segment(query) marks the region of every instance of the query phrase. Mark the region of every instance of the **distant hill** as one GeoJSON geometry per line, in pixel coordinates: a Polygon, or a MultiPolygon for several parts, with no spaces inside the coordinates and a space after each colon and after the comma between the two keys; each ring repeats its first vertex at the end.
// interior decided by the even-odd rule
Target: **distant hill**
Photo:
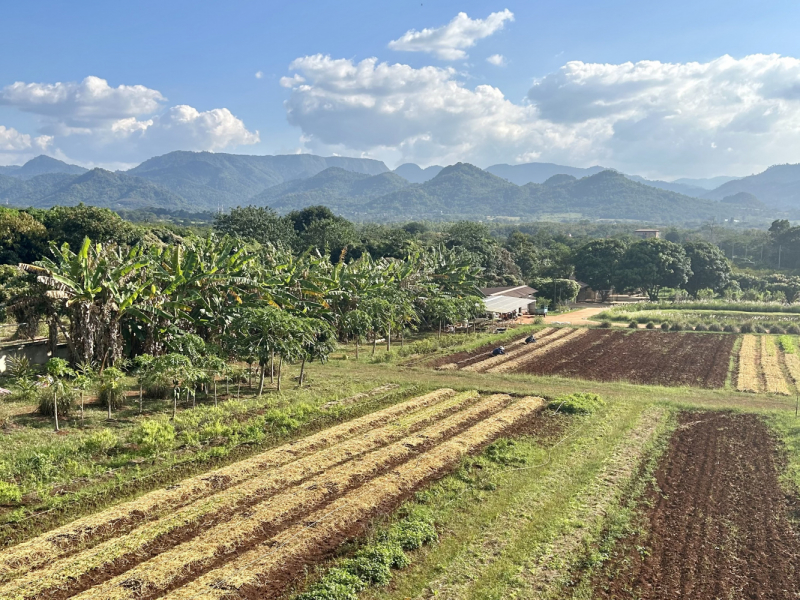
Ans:
{"type": "Polygon", "coordinates": [[[158,207],[173,210],[187,209],[192,205],[185,199],[167,189],[140,178],[134,177],[121,173],[115,173],[101,169],[94,169],[81,175],[52,174],[40,175],[29,180],[18,181],[16,186],[0,186],[0,201],[15,206],[45,208],[55,206],[72,206],[81,203],[114,209],[119,208],[132,209],[150,207],[158,207]]]}
{"type": "Polygon", "coordinates": [[[387,172],[372,176],[345,170],[337,167],[331,167],[307,179],[291,181],[271,187],[252,198],[249,203],[260,206],[267,205],[282,212],[286,212],[316,204],[336,205],[342,208],[359,206],[369,199],[389,194],[410,185],[406,180],[393,172],[387,172]]]}
{"type": "Polygon", "coordinates": [[[697,198],[701,198],[709,190],[699,186],[682,183],[670,182],[658,180],[649,180],[639,176],[631,175],[625,175],[630,179],[639,183],[666,190],[697,198]]]}
{"type": "Polygon", "coordinates": [[[614,171],[608,170],[579,179],[566,174],[556,174],[541,184],[531,183],[519,186],[469,164],[459,163],[445,168],[434,178],[422,184],[417,184],[375,199],[357,209],[351,206],[328,204],[332,209],[348,216],[367,219],[446,219],[510,217],[529,218],[563,216],[600,219],[622,219],[668,223],[698,221],[721,215],[723,211],[718,203],[694,198],[635,182],[614,171]]]}
{"type": "Polygon", "coordinates": [[[755,196],[747,192],[737,192],[739,193],[724,197],[720,203],[733,205],[739,207],[746,207],[756,209],[764,209],[767,207],[755,196]]]}
{"type": "Polygon", "coordinates": [[[413,163],[406,163],[396,168],[393,172],[412,183],[423,183],[435,177],[444,168],[438,165],[430,166],[424,169],[413,163]]]}
{"type": "Polygon", "coordinates": [[[388,168],[379,160],[339,157],[322,157],[304,154],[270,156],[238,155],[218,153],[178,151],[150,159],[125,173],[159,184],[190,200],[197,209],[215,210],[220,204],[227,206],[244,205],[252,197],[271,187],[289,181],[309,178],[330,167],[337,167],[348,171],[369,175],[376,175],[388,172],[388,168]]]}
{"type": "Polygon", "coordinates": [[[740,177],[726,176],[715,176],[717,177],[705,178],[678,178],[671,183],[675,183],[687,185],[694,187],[700,187],[710,191],[730,181],[738,179],[740,177]]]}
{"type": "Polygon", "coordinates": [[[85,173],[88,169],[76,165],[72,165],[64,162],[44,155],[41,155],[30,160],[21,166],[12,166],[0,167],[0,175],[4,175],[22,179],[30,179],[37,176],[45,174],[60,174],[77,175],[85,173]]]}
{"type": "Polygon", "coordinates": [[[784,164],[770,167],[761,173],[728,182],[711,191],[707,192],[703,197],[716,200],[742,192],[746,192],[755,196],[766,205],[774,208],[789,209],[800,209],[800,164],[784,164]]]}
{"type": "Polygon", "coordinates": [[[572,167],[548,163],[532,162],[518,165],[498,164],[488,167],[486,171],[510,182],[520,186],[530,183],[542,183],[553,176],[561,174],[570,175],[577,178],[588,176],[601,172],[605,168],[598,166],[583,168],[572,167]]]}

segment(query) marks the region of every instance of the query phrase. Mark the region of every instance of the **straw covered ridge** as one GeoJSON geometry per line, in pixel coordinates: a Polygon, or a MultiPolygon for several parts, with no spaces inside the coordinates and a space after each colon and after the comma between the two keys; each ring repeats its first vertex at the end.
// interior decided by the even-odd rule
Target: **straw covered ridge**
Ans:
{"type": "Polygon", "coordinates": [[[113,538],[96,546],[54,562],[41,570],[33,571],[0,588],[0,597],[11,593],[20,600],[38,597],[48,590],[61,589],[83,575],[92,574],[92,581],[97,582],[98,576],[92,573],[117,562],[132,564],[144,559],[149,547],[158,541],[161,552],[171,545],[164,539],[191,528],[193,533],[210,528],[219,522],[229,518],[238,510],[266,499],[285,488],[298,484],[335,466],[403,438],[416,429],[435,422],[471,403],[479,395],[474,390],[447,397],[431,406],[400,417],[389,425],[375,429],[298,460],[188,505],[155,521],[144,524],[130,533],[113,538]]]}
{"type": "Polygon", "coordinates": [[[736,387],[738,391],[749,392],[758,392],[763,391],[759,375],[758,337],[752,335],[744,335],[738,357],[738,370],[736,387]]]}
{"type": "Polygon", "coordinates": [[[761,360],[765,378],[766,391],[772,393],[776,393],[784,395],[789,395],[790,391],[779,361],[778,349],[777,349],[773,338],[769,336],[762,336],[761,341],[762,345],[761,360]]]}
{"type": "MultiPolygon", "coordinates": [[[[495,366],[511,361],[520,356],[526,355],[531,352],[531,347],[525,343],[523,339],[520,345],[502,355],[495,356],[491,356],[480,362],[467,366],[463,370],[482,372],[490,371],[495,366]]],[[[576,330],[568,327],[564,327],[555,331],[536,344],[534,348],[542,348],[551,345],[561,338],[569,335],[576,330]]]]}
{"type": "Polygon", "coordinates": [[[137,499],[80,519],[4,551],[0,553],[0,582],[8,581],[60,558],[109,538],[129,532],[140,525],[158,518],[192,502],[236,485],[272,469],[278,468],[404,416],[437,403],[456,394],[453,389],[440,389],[393,406],[329,428],[299,440],[273,449],[223,468],[184,480],[176,485],[149,493],[137,499]]]}
{"type": "Polygon", "coordinates": [[[317,555],[320,548],[330,545],[332,540],[343,541],[352,535],[356,527],[383,510],[390,509],[421,485],[456,466],[465,455],[480,448],[541,409],[545,403],[541,398],[524,398],[445,442],[438,445],[330,503],[252,549],[165,596],[171,600],[191,600],[254,597],[259,590],[275,592],[271,588],[283,573],[301,570],[305,558],[317,555]]]}
{"type": "Polygon", "coordinates": [[[158,595],[197,573],[201,573],[220,559],[247,548],[279,531],[299,517],[304,517],[327,502],[379,475],[396,465],[407,461],[464,429],[473,423],[502,409],[511,399],[503,394],[485,398],[476,404],[410,436],[335,468],[254,506],[190,540],[132,568],[119,576],[76,597],[85,600],[130,600],[158,595]]]}
{"type": "MultiPolygon", "coordinates": [[[[487,373],[498,373],[512,371],[540,356],[587,334],[591,330],[583,328],[584,329],[567,329],[568,333],[562,335],[555,339],[551,343],[541,346],[537,345],[532,349],[518,357],[491,368],[487,369],[487,373]]],[[[554,335],[547,339],[554,339],[554,335]]]]}

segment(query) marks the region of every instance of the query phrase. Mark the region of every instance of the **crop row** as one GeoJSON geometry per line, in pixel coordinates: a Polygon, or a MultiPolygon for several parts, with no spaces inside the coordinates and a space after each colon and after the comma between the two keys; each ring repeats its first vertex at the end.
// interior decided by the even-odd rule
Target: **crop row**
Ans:
{"type": "Polygon", "coordinates": [[[748,392],[759,392],[763,390],[763,387],[759,373],[760,369],[760,350],[757,337],[752,335],[744,335],[738,357],[738,371],[736,385],[737,391],[748,392]]]}
{"type": "MultiPolygon", "coordinates": [[[[531,352],[531,346],[523,343],[512,350],[501,355],[495,356],[489,356],[485,359],[479,362],[466,366],[463,370],[482,372],[486,372],[494,367],[507,362],[512,361],[516,358],[525,354],[531,352]]],[[[557,340],[567,336],[576,330],[572,328],[566,327],[557,330],[545,338],[534,344],[534,348],[540,348],[548,346],[552,344],[557,340]]]]}
{"type": "Polygon", "coordinates": [[[449,389],[442,389],[325,430],[292,443],[286,444],[248,459],[200,476],[190,478],[167,489],[154,491],[137,499],[76,521],[0,553],[0,581],[6,581],[88,546],[99,543],[112,536],[120,536],[149,521],[154,520],[179,508],[273,470],[336,445],[353,437],[454,396],[455,392],[449,389]]]}
{"type": "Polygon", "coordinates": [[[790,395],[789,386],[782,370],[779,358],[779,353],[773,338],[769,336],[761,336],[761,361],[764,374],[766,392],[784,395],[790,395]]]}
{"type": "Polygon", "coordinates": [[[496,438],[519,422],[528,418],[542,407],[543,401],[537,398],[524,398],[502,411],[470,428],[461,434],[420,455],[417,459],[406,462],[386,474],[376,478],[309,515],[304,519],[230,561],[166,595],[169,600],[183,600],[261,597],[261,592],[274,593],[276,588],[292,574],[300,573],[308,558],[318,555],[321,549],[330,548],[360,531],[373,516],[396,505],[403,498],[426,482],[458,464],[462,457],[496,438]]]}
{"type": "Polygon", "coordinates": [[[533,360],[537,357],[549,352],[583,337],[589,333],[589,329],[581,328],[583,329],[568,329],[568,333],[546,345],[532,348],[525,353],[518,357],[491,368],[486,371],[490,373],[496,373],[513,371],[518,370],[520,366],[533,360]]]}
{"type": "MultiPolygon", "coordinates": [[[[299,460],[189,505],[156,521],[144,525],[126,535],[120,536],[51,564],[45,569],[31,572],[0,589],[0,596],[10,594],[19,599],[43,597],[45,591],[81,585],[81,579],[87,579],[96,582],[103,577],[99,573],[116,568],[115,565],[130,565],[142,560],[155,548],[161,553],[156,560],[165,556],[164,552],[189,531],[196,536],[205,531],[211,535],[212,527],[233,519],[245,508],[252,514],[252,504],[262,503],[275,493],[304,481],[312,486],[313,476],[322,479],[337,471],[335,467],[346,461],[351,461],[338,469],[347,469],[350,464],[362,462],[351,459],[389,443],[403,439],[410,429],[439,420],[449,412],[461,408],[477,396],[477,392],[465,392],[432,407],[404,418],[402,422],[394,423],[299,460]]],[[[436,423],[434,427],[423,431],[434,437],[442,427],[474,418],[486,412],[487,401],[436,423]]],[[[373,460],[378,455],[374,452],[364,457],[363,461],[373,460]]],[[[318,482],[320,487],[330,487],[330,481],[318,482]]]]}

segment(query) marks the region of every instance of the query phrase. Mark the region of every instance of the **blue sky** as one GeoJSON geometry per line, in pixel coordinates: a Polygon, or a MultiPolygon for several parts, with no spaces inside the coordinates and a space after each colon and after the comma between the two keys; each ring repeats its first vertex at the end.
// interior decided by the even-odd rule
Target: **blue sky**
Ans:
{"type": "Polygon", "coordinates": [[[778,162],[800,162],[800,69],[799,4],[790,2],[501,2],[235,2],[29,2],[4,5],[0,65],[0,164],[16,164],[42,152],[86,165],[125,167],[154,154],[180,149],[269,154],[301,151],[381,158],[391,167],[406,161],[441,165],[464,159],[484,167],[497,162],[549,161],[584,166],[599,164],[654,177],[744,175],[778,162]],[[467,24],[491,29],[449,52],[402,49],[403,44],[388,45],[412,30],[445,28],[461,11],[469,16],[467,24]],[[82,105],[87,89],[97,91],[109,105],[82,105]],[[105,80],[111,92],[95,82],[84,89],[79,86],[88,76],[105,80]],[[505,12],[500,26],[488,27],[488,17],[505,12]],[[377,83],[381,63],[386,65],[385,81],[377,83]],[[658,61],[655,65],[625,67],[640,61],[658,61]],[[376,64],[358,64],[374,56],[376,64]],[[295,83],[280,79],[297,75],[295,83]]]}

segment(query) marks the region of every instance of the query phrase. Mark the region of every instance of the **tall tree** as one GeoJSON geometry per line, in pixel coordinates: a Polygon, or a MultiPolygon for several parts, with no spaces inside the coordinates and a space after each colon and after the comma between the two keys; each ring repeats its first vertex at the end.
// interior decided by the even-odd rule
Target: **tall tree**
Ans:
{"type": "Polygon", "coordinates": [[[696,297],[698,292],[703,289],[711,289],[718,293],[731,281],[731,268],[724,254],[717,246],[707,242],[698,241],[685,244],[684,248],[690,261],[692,273],[684,287],[691,295],[696,297]]]}
{"type": "Polygon", "coordinates": [[[630,290],[635,289],[640,289],[646,293],[652,301],[657,301],[660,289],[664,287],[678,288],[684,286],[692,273],[690,261],[684,250],[680,245],[661,239],[653,238],[636,242],[627,249],[619,265],[617,287],[630,290]]]}
{"type": "Polygon", "coordinates": [[[589,242],[576,250],[574,261],[576,278],[590,286],[594,290],[601,294],[601,301],[606,301],[617,278],[619,267],[628,245],[622,240],[612,239],[598,239],[589,242]]]}

